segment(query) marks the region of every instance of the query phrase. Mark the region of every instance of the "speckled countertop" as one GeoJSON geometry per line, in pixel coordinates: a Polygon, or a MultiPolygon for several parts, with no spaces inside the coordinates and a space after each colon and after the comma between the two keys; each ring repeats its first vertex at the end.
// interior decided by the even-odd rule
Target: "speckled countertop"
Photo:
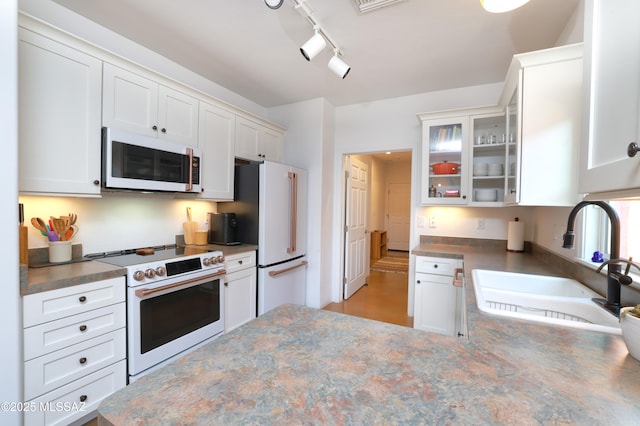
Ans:
{"type": "MultiPolygon", "coordinates": [[[[126,275],[126,269],[98,261],[84,261],[76,263],[61,264],[43,267],[29,268],[25,265],[21,265],[20,272],[20,292],[21,296],[92,282],[103,280],[126,275]]],[[[232,246],[212,245],[196,246],[200,249],[221,250],[226,256],[256,250],[258,246],[245,244],[232,246]]],[[[74,253],[74,259],[82,258],[82,249],[80,245],[78,253],[74,253]]]]}
{"type": "MultiPolygon", "coordinates": [[[[99,407],[99,422],[106,425],[219,424],[486,424],[602,424],[637,425],[640,418],[640,363],[628,355],[621,337],[587,331],[490,316],[479,312],[475,306],[472,285],[466,288],[469,329],[469,341],[321,310],[287,305],[270,312],[108,397],[99,407]]],[[[530,255],[485,248],[426,244],[415,248],[414,255],[464,256],[466,271],[479,267],[528,272],[558,274],[530,255]]]]}

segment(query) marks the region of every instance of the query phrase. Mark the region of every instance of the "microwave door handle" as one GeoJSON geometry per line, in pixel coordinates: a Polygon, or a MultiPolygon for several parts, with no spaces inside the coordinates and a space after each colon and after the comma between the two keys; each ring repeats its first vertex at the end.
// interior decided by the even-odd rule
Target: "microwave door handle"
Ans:
{"type": "Polygon", "coordinates": [[[193,190],[193,150],[194,149],[186,147],[186,152],[189,158],[188,182],[186,186],[186,191],[189,191],[188,192],[193,190]]]}

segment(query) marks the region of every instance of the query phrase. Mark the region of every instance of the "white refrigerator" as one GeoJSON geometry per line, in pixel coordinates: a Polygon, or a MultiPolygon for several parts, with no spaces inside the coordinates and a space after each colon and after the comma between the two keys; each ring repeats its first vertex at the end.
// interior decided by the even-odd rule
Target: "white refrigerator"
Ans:
{"type": "Polygon", "coordinates": [[[231,203],[218,203],[218,212],[234,212],[236,217],[239,242],[258,245],[257,258],[257,315],[261,315],[284,303],[306,304],[306,262],[307,175],[305,170],[282,164],[266,161],[262,163],[237,163],[235,170],[235,201],[231,203]]]}

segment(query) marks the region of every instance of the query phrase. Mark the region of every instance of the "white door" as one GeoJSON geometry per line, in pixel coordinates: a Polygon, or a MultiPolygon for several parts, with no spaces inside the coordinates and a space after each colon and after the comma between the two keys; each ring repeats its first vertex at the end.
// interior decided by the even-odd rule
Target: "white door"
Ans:
{"type": "Polygon", "coordinates": [[[410,183],[389,183],[387,190],[387,248],[393,250],[400,250],[409,251],[410,218],[410,197],[411,187],[410,183]]]}
{"type": "Polygon", "coordinates": [[[344,299],[351,297],[359,288],[365,284],[369,265],[368,240],[369,236],[368,229],[368,201],[369,181],[368,168],[366,164],[351,157],[347,158],[346,194],[346,212],[345,221],[346,225],[345,250],[344,299]]]}

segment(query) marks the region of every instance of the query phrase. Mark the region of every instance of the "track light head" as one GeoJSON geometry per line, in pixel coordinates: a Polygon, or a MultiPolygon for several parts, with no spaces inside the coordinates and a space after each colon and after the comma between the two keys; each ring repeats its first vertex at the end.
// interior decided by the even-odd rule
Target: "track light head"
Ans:
{"type": "Polygon", "coordinates": [[[510,11],[520,7],[527,3],[530,0],[479,0],[484,9],[492,13],[501,13],[510,11]]]}
{"type": "Polygon", "coordinates": [[[307,61],[311,61],[314,57],[324,49],[326,45],[326,41],[320,32],[316,29],[314,36],[309,39],[300,49],[301,53],[307,61]]]}
{"type": "Polygon", "coordinates": [[[281,7],[284,1],[285,0],[265,0],[265,4],[271,9],[277,9],[281,7]]]}
{"type": "Polygon", "coordinates": [[[339,57],[336,51],[331,59],[328,64],[329,69],[330,69],[336,74],[343,79],[345,78],[350,71],[350,67],[343,61],[339,57]]]}

